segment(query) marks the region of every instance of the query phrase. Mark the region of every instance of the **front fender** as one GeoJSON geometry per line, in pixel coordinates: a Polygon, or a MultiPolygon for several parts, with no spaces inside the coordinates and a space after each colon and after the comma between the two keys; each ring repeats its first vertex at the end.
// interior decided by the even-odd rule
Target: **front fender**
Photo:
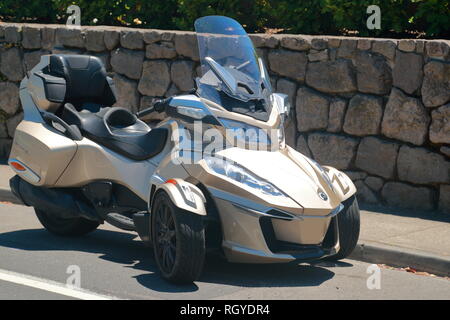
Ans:
{"type": "MultiPolygon", "coordinates": [[[[206,208],[205,209],[206,198],[198,187],[186,181],[176,178],[178,179],[170,179],[165,182],[161,182],[155,185],[155,190],[154,194],[160,190],[164,190],[168,194],[174,205],[183,210],[194,213],[198,215],[205,216],[207,215],[206,208]]],[[[150,203],[153,205],[153,198],[150,203]]]]}
{"type": "Polygon", "coordinates": [[[334,188],[335,192],[340,198],[341,202],[349,198],[356,193],[356,188],[352,180],[344,173],[332,167],[324,166],[324,168],[328,173],[329,177],[334,188]]]}

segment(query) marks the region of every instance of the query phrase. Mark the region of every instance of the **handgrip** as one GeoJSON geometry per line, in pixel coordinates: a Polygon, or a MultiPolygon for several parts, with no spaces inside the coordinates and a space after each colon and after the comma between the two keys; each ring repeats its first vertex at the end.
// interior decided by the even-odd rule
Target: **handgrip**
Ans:
{"type": "Polygon", "coordinates": [[[156,100],[153,104],[153,106],[154,110],[160,113],[165,112],[172,98],[168,98],[164,99],[156,100]]]}
{"type": "Polygon", "coordinates": [[[78,141],[82,140],[82,136],[78,128],[73,126],[71,126],[68,124],[63,120],[54,114],[42,110],[41,114],[44,120],[47,124],[52,125],[52,122],[58,123],[60,125],[66,130],[64,133],[65,135],[73,140],[77,140],[78,141]]]}
{"type": "Polygon", "coordinates": [[[149,114],[154,112],[155,111],[154,107],[151,107],[147,108],[138,112],[135,114],[137,118],[142,118],[149,114]]]}
{"type": "Polygon", "coordinates": [[[147,115],[156,111],[156,112],[161,113],[166,111],[169,104],[171,100],[171,98],[166,98],[168,99],[158,99],[153,102],[151,107],[145,109],[140,111],[135,114],[138,118],[141,118],[147,115]]]}

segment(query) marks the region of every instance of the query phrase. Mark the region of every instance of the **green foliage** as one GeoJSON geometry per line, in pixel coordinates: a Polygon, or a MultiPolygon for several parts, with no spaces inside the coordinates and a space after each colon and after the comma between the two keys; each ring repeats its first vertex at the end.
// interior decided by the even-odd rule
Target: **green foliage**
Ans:
{"type": "Polygon", "coordinates": [[[325,0],[281,0],[279,1],[270,1],[270,6],[266,10],[267,14],[271,17],[268,22],[271,28],[281,28],[285,30],[289,33],[316,34],[333,34],[338,33],[330,13],[325,11],[325,0]]]}
{"type": "Polygon", "coordinates": [[[450,0],[418,0],[417,3],[417,10],[414,16],[414,20],[415,24],[421,30],[425,31],[428,36],[435,37],[443,36],[449,38],[450,34],[450,0]]]}
{"type": "Polygon", "coordinates": [[[42,0],[38,1],[34,0],[0,0],[0,17],[10,17],[10,19],[4,19],[11,21],[20,22],[30,20],[35,20],[44,23],[52,22],[51,16],[53,4],[54,1],[50,0],[42,0]]]}
{"type": "Polygon", "coordinates": [[[111,25],[150,28],[175,29],[192,30],[195,19],[207,15],[224,15],[237,19],[250,32],[263,32],[270,29],[287,33],[320,34],[353,34],[363,36],[415,37],[419,35],[437,38],[448,38],[450,27],[450,0],[361,0],[357,1],[347,0],[94,0],[0,0],[0,20],[18,22],[63,23],[67,20],[66,10],[69,5],[76,4],[81,8],[81,21],[83,25],[111,25]],[[367,30],[366,23],[368,16],[366,10],[369,5],[378,5],[381,9],[381,30],[367,30]]]}
{"type": "Polygon", "coordinates": [[[70,4],[75,4],[79,6],[81,10],[81,25],[117,25],[141,27],[142,26],[154,28],[174,28],[171,20],[176,12],[176,0],[153,1],[139,0],[98,0],[94,1],[90,0],[78,0],[74,1],[62,0],[53,0],[58,12],[62,12],[65,16],[64,21],[66,20],[68,15],[64,13],[66,9],[70,4]]]}
{"type": "Polygon", "coordinates": [[[64,0],[0,0],[0,6],[0,20],[19,22],[60,23],[65,23],[69,14],[66,13],[67,8],[73,4],[78,5],[81,9],[81,25],[107,25],[156,28],[176,28],[172,21],[177,12],[177,0],[64,0]]]}
{"type": "Polygon", "coordinates": [[[223,15],[228,16],[237,20],[248,30],[263,30],[265,19],[263,12],[269,1],[261,0],[193,0],[178,0],[178,10],[179,16],[173,20],[178,28],[186,30],[192,30],[194,21],[199,17],[210,15],[223,15]]]}
{"type": "Polygon", "coordinates": [[[359,30],[359,35],[366,36],[370,36],[381,35],[387,31],[393,31],[400,34],[406,30],[410,30],[411,26],[408,20],[412,9],[408,6],[412,3],[411,0],[362,0],[358,1],[338,0],[325,0],[326,5],[324,11],[330,13],[335,24],[338,30],[359,30]],[[381,30],[369,30],[366,25],[367,19],[370,16],[366,12],[368,5],[379,5],[381,12],[381,30]]]}

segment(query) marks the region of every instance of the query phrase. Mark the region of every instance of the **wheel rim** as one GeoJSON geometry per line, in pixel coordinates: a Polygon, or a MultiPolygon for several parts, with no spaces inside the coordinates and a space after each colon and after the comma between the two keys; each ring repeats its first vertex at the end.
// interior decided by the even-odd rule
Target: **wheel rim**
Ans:
{"type": "Polygon", "coordinates": [[[172,210],[165,201],[162,201],[158,207],[156,211],[155,231],[156,237],[156,252],[160,265],[164,272],[169,273],[172,271],[176,260],[176,236],[175,223],[172,210]]]}

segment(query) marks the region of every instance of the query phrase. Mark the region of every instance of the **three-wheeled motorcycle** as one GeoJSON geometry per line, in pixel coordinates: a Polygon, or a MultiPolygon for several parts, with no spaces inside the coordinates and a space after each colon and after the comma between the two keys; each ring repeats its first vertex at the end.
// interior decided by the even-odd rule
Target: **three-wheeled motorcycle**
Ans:
{"type": "Polygon", "coordinates": [[[136,231],[143,241],[153,246],[154,256],[163,278],[176,283],[193,282],[201,275],[205,254],[210,251],[220,252],[231,263],[295,263],[320,259],[342,259],[349,255],[356,245],[359,234],[359,211],[354,185],[347,175],[331,167],[322,166],[285,144],[284,123],[290,112],[289,99],[285,94],[273,93],[268,73],[263,62],[257,55],[250,39],[239,23],[227,17],[207,16],[195,21],[202,75],[195,79],[195,89],[187,94],[156,100],[151,107],[134,114],[125,108],[115,107],[116,97],[113,80],[109,78],[100,60],[94,56],[57,54],[43,56],[39,64],[28,73],[20,84],[20,97],[24,111],[24,119],[17,127],[8,165],[18,174],[9,181],[14,194],[27,205],[33,207],[40,222],[49,232],[63,236],[79,236],[93,231],[105,221],[122,229],[136,231]],[[164,113],[164,120],[152,126],[142,120],[154,113],[164,113]]]}

